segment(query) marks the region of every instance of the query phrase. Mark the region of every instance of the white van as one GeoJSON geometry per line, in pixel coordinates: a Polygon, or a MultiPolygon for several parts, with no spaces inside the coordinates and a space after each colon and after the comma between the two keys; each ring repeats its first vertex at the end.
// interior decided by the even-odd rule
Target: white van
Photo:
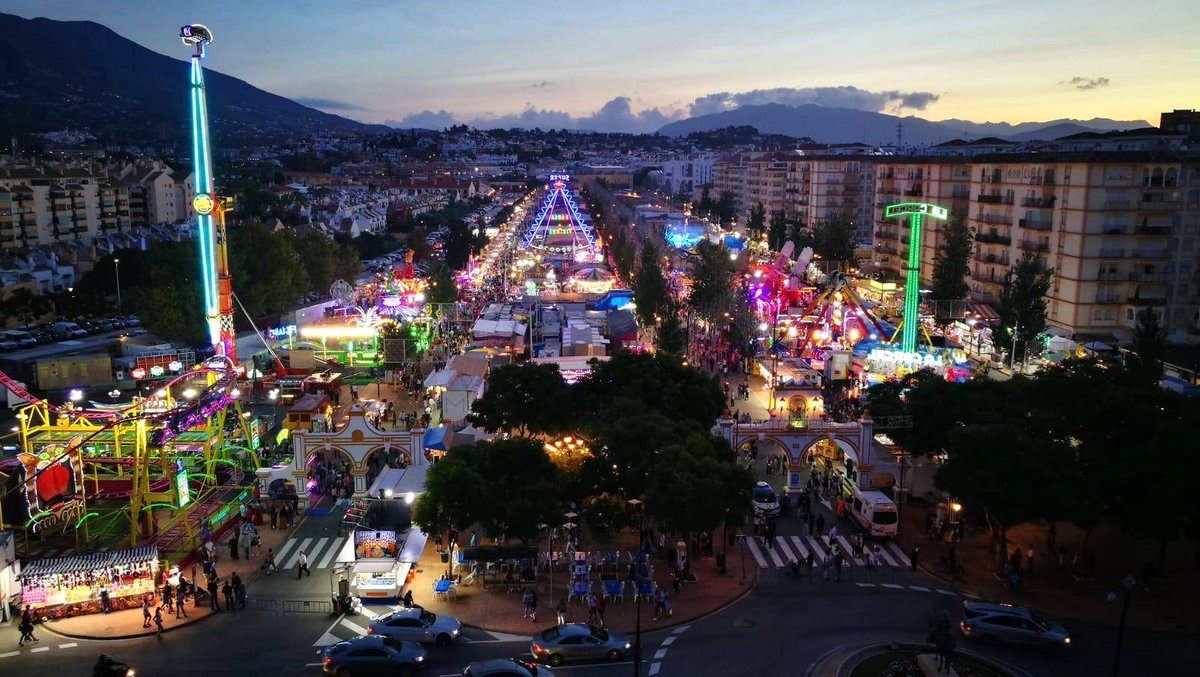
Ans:
{"type": "Polygon", "coordinates": [[[867,489],[860,489],[856,486],[850,488],[850,494],[847,498],[847,511],[853,520],[859,524],[866,531],[869,536],[876,537],[894,538],[897,534],[898,520],[898,512],[895,503],[885,494],[879,490],[867,489]]]}
{"type": "Polygon", "coordinates": [[[54,336],[59,339],[78,338],[85,337],[88,335],[86,331],[76,323],[67,321],[62,321],[53,323],[51,330],[54,336]]]}
{"type": "Polygon", "coordinates": [[[752,490],[752,496],[753,512],[755,516],[772,517],[779,517],[781,510],[778,497],[773,489],[767,482],[758,481],[752,490]]]}

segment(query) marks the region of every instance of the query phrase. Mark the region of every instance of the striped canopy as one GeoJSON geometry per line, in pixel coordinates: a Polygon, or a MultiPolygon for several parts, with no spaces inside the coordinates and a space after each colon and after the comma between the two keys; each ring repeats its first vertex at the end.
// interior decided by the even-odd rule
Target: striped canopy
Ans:
{"type": "Polygon", "coordinates": [[[611,280],[614,276],[611,272],[604,268],[593,266],[589,266],[577,270],[572,273],[572,277],[578,280],[593,282],[599,282],[611,280]]]}
{"type": "Polygon", "coordinates": [[[30,578],[50,575],[82,573],[109,568],[118,568],[158,560],[157,546],[143,546],[133,549],[91,554],[62,558],[37,560],[22,568],[20,578],[30,578]]]}

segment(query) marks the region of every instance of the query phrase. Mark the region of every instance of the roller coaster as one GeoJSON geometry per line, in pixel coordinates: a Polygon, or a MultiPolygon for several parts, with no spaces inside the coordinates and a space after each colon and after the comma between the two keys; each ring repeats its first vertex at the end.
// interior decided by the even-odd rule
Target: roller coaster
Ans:
{"type": "Polygon", "coordinates": [[[150,395],[117,405],[56,405],[36,397],[0,371],[0,384],[28,403],[19,409],[17,432],[22,454],[0,465],[0,523],[30,538],[74,528],[84,542],[92,542],[98,532],[111,533],[127,528],[129,546],[156,545],[164,555],[195,549],[202,527],[217,528],[247,491],[244,481],[258,464],[257,442],[242,411],[234,366],[228,359],[219,356],[175,378],[150,395]]]}

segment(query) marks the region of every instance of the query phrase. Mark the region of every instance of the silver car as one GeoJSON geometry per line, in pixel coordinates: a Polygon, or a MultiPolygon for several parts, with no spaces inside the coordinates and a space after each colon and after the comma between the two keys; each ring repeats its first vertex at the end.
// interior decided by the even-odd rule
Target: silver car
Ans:
{"type": "Polygon", "coordinates": [[[457,640],[461,632],[461,622],[450,616],[439,616],[421,608],[415,607],[397,610],[385,615],[377,617],[369,626],[369,634],[387,636],[398,640],[421,643],[435,643],[441,645],[448,645],[457,640]]]}
{"type": "Polygon", "coordinates": [[[618,661],[625,657],[632,647],[630,641],[623,635],[583,623],[573,623],[559,626],[546,630],[535,635],[531,644],[531,653],[537,661],[557,666],[566,661],[588,661],[603,660],[618,661]]]}
{"type": "Polygon", "coordinates": [[[549,668],[515,658],[500,658],[473,662],[464,669],[462,673],[463,677],[549,677],[553,674],[549,668]]]}
{"type": "Polygon", "coordinates": [[[1024,608],[1002,603],[992,603],[967,600],[963,604],[963,613],[959,628],[965,637],[982,641],[1067,648],[1072,644],[1068,630],[1059,625],[1044,619],[1024,608]]]}

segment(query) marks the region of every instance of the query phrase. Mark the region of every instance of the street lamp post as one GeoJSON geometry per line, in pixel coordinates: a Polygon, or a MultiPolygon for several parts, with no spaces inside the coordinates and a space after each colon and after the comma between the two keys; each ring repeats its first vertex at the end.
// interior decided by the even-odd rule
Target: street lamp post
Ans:
{"type": "Polygon", "coordinates": [[[122,312],[122,305],[120,281],[119,270],[119,258],[114,258],[114,267],[116,287],[116,298],[118,315],[122,312]]]}
{"type": "Polygon", "coordinates": [[[1010,357],[1010,370],[1013,370],[1014,376],[1016,372],[1015,367],[1016,354],[1017,338],[1019,331],[1019,322],[1013,328],[1012,351],[1010,357]]]}
{"type": "MultiPolygon", "coordinates": [[[[1122,581],[1122,585],[1125,589],[1113,662],[1112,671],[1113,677],[1118,677],[1120,664],[1122,647],[1126,626],[1127,614],[1133,590],[1136,585],[1136,579],[1131,575],[1127,575],[1122,581]]],[[[1115,602],[1117,597],[1118,592],[1110,592],[1107,598],[1108,602],[1115,602]]]]}

